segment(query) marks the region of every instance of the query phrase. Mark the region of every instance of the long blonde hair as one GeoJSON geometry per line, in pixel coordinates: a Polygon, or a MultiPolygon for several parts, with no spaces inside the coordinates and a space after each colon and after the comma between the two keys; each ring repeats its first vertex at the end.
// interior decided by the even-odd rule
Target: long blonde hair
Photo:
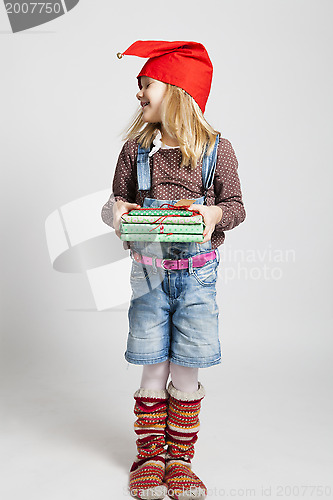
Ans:
{"type": "Polygon", "coordinates": [[[179,87],[167,83],[167,87],[161,107],[161,123],[147,123],[142,120],[142,108],[140,107],[136,112],[129,126],[125,129],[124,133],[123,140],[133,139],[137,139],[142,148],[149,148],[153,141],[158,130],[161,130],[162,123],[167,133],[177,141],[182,154],[182,158],[181,167],[190,165],[192,169],[196,167],[198,162],[202,160],[206,144],[208,143],[207,154],[212,151],[215,143],[216,137],[221,132],[214,130],[206,120],[200,108],[194,99],[185,91],[179,87]]]}

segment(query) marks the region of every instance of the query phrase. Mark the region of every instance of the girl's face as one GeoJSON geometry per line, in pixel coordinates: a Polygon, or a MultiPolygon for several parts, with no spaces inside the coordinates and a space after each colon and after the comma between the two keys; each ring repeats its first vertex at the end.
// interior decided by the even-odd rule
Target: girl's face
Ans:
{"type": "Polygon", "coordinates": [[[141,82],[142,88],[136,95],[140,102],[142,107],[143,113],[142,117],[144,122],[156,123],[161,122],[161,106],[165,93],[167,86],[165,83],[146,76],[141,76],[141,82]]]}

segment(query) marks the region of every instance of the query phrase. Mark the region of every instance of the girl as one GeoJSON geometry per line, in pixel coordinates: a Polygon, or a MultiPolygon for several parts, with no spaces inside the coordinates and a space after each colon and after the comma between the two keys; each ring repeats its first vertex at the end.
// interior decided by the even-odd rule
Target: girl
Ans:
{"type": "Polygon", "coordinates": [[[125,358],[129,363],[144,365],[140,387],[134,394],[138,454],[130,470],[129,487],[132,495],[142,499],[162,498],[167,494],[175,499],[204,498],[207,494],[206,486],[192,470],[191,463],[199,429],[199,411],[206,390],[198,380],[198,369],[221,363],[216,296],[217,269],[220,259],[218,247],[224,242],[224,233],[244,221],[245,213],[237,170],[238,164],[231,143],[209,125],[203,116],[212,81],[212,65],[204,45],[195,42],[138,41],[117,57],[132,55],[149,58],[138,76],[140,109],[127,131],[126,141],[119,156],[113,181],[113,192],[102,210],[102,218],[120,236],[119,228],[121,216],[128,211],[140,207],[158,207],[167,203],[175,206],[177,202],[201,213],[205,224],[203,243],[143,242],[123,243],[131,251],[132,263],[131,277],[132,295],[128,313],[129,329],[125,358]],[[169,374],[171,379],[167,387],[169,374]]]}

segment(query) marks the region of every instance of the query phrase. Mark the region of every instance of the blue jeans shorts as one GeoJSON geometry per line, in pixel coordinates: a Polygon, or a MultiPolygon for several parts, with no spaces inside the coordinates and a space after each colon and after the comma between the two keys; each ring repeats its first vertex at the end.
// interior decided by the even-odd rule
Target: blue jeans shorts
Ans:
{"type": "MultiPolygon", "coordinates": [[[[130,279],[132,294],[128,313],[129,329],[125,359],[130,363],[143,365],[159,363],[169,359],[174,363],[182,366],[204,368],[221,363],[221,351],[219,339],[219,325],[218,321],[219,311],[216,299],[216,290],[217,272],[220,259],[219,249],[215,249],[216,259],[210,260],[201,268],[193,268],[191,258],[200,252],[200,244],[193,244],[190,252],[182,250],[182,243],[174,243],[172,249],[181,258],[189,258],[189,268],[181,270],[166,270],[137,262],[133,259],[130,279]]],[[[166,257],[164,252],[163,258],[171,258],[175,257],[174,252],[166,257]]],[[[150,255],[147,251],[143,255],[150,255]]]]}

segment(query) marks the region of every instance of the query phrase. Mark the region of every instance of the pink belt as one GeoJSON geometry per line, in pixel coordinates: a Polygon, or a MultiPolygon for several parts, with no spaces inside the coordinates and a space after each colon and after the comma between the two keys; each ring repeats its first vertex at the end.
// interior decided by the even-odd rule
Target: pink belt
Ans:
{"type": "MultiPolygon", "coordinates": [[[[143,256],[134,251],[130,251],[132,256],[136,262],[145,264],[146,265],[153,265],[153,260],[155,260],[156,267],[160,267],[166,270],[175,270],[185,269],[189,267],[188,263],[190,259],[179,259],[175,260],[161,259],[153,257],[143,256]]],[[[192,267],[203,267],[208,260],[216,260],[216,254],[215,250],[209,252],[200,254],[192,257],[192,267]]]]}

